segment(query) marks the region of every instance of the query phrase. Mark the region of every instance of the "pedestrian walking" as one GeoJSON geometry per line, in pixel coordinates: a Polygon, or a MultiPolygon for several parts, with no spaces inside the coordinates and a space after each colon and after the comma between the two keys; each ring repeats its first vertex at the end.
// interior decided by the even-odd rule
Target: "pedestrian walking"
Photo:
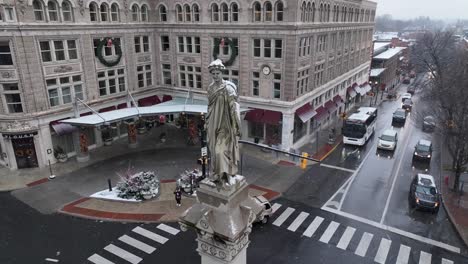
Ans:
{"type": "Polygon", "coordinates": [[[177,205],[177,206],[181,206],[181,195],[182,195],[180,187],[177,187],[174,193],[175,194],[175,198],[177,205]]]}

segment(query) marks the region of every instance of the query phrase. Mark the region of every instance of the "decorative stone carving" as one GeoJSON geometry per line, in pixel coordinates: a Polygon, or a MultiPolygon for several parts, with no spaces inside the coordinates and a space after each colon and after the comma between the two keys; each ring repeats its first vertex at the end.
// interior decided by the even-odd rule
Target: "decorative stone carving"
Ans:
{"type": "Polygon", "coordinates": [[[2,79],[10,79],[15,78],[15,73],[12,71],[2,71],[1,74],[2,79]]]}
{"type": "Polygon", "coordinates": [[[166,54],[162,54],[164,55],[161,55],[161,60],[164,61],[170,61],[170,56],[166,54]]]}
{"type": "Polygon", "coordinates": [[[38,127],[32,126],[27,122],[22,121],[22,122],[15,120],[15,121],[7,123],[1,130],[4,132],[27,132],[31,131],[38,130],[38,127]]]}
{"type": "Polygon", "coordinates": [[[183,61],[188,63],[192,63],[196,62],[195,58],[191,57],[185,57],[184,56],[183,61]]]}
{"type": "Polygon", "coordinates": [[[24,13],[26,9],[27,5],[27,1],[25,0],[18,0],[19,6],[19,11],[22,12],[20,13],[24,15],[24,13]]]}
{"type": "Polygon", "coordinates": [[[56,67],[53,71],[55,72],[53,73],[64,73],[68,72],[73,71],[73,67],[71,66],[65,65],[60,66],[56,67]]]}
{"type": "Polygon", "coordinates": [[[151,60],[151,56],[147,55],[149,56],[144,56],[138,57],[138,62],[150,62],[151,60]]]}
{"type": "Polygon", "coordinates": [[[128,8],[128,4],[127,0],[123,0],[124,12],[127,17],[128,14],[129,9],[128,11],[129,6],[128,8]]]}

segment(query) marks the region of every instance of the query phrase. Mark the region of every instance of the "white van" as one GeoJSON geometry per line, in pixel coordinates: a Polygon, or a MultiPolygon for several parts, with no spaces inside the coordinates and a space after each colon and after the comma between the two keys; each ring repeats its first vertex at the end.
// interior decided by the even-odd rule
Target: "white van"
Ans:
{"type": "Polygon", "coordinates": [[[243,205],[251,208],[256,218],[253,222],[261,222],[262,224],[266,224],[271,216],[273,212],[270,202],[264,197],[260,195],[258,196],[250,196],[247,200],[243,202],[243,205]]]}
{"type": "Polygon", "coordinates": [[[388,150],[392,150],[392,151],[396,149],[398,138],[397,132],[394,130],[389,129],[385,130],[379,138],[377,146],[378,149],[388,150]]]}

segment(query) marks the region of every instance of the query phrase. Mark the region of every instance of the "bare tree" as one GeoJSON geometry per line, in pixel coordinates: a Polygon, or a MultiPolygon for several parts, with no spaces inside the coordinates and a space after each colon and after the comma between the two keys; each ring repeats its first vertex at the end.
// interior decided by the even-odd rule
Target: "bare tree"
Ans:
{"type": "Polygon", "coordinates": [[[457,190],[459,186],[459,181],[460,175],[468,161],[468,63],[468,51],[463,47],[455,42],[453,37],[453,33],[449,31],[439,31],[435,32],[428,32],[418,40],[413,52],[413,61],[419,68],[428,73],[424,99],[431,103],[431,111],[438,121],[440,132],[443,134],[445,143],[452,158],[452,168],[455,173],[453,189],[457,190]]]}

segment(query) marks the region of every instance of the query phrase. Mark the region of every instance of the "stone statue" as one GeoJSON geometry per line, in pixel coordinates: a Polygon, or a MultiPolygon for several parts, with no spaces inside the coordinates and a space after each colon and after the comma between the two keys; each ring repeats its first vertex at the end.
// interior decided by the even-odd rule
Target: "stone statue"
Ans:
{"type": "Polygon", "coordinates": [[[214,81],[208,86],[208,109],[206,118],[207,138],[211,160],[212,172],[209,179],[219,187],[226,189],[231,185],[231,177],[236,175],[238,171],[239,157],[239,145],[238,140],[240,136],[240,108],[238,102],[237,87],[233,82],[222,80],[222,70],[225,68],[221,60],[217,59],[208,66],[209,71],[214,81]]]}

